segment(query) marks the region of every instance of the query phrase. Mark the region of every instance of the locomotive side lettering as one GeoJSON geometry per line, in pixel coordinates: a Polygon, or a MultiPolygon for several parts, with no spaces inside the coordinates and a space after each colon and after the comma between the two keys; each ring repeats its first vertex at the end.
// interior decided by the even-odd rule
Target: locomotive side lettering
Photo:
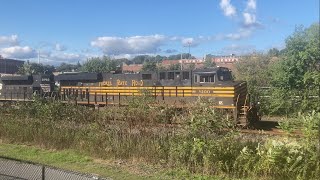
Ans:
{"type": "Polygon", "coordinates": [[[134,87],[139,86],[143,86],[144,82],[143,84],[143,80],[139,81],[135,80],[132,80],[132,86],[134,87]]]}
{"type": "Polygon", "coordinates": [[[213,91],[209,90],[198,90],[198,93],[203,94],[209,94],[213,91]]]}
{"type": "Polygon", "coordinates": [[[116,82],[117,82],[117,86],[127,86],[127,81],[123,81],[118,79],[116,82]]]}
{"type": "Polygon", "coordinates": [[[104,82],[100,83],[100,86],[112,86],[112,81],[102,81],[104,82]]]}

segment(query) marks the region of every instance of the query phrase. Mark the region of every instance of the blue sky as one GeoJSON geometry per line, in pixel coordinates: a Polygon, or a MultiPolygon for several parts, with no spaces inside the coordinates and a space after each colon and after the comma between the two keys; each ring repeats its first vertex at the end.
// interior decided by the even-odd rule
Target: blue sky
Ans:
{"type": "Polygon", "coordinates": [[[4,57],[36,61],[39,51],[42,63],[57,64],[64,62],[72,63],[85,60],[89,57],[108,55],[114,57],[133,57],[140,54],[146,54],[153,55],[157,54],[166,55],[188,52],[189,45],[191,53],[200,58],[209,53],[216,55],[241,54],[249,53],[253,51],[265,51],[274,47],[282,49],[285,44],[285,38],[292,34],[296,25],[310,26],[312,23],[319,22],[319,0],[200,0],[196,1],[187,0],[80,0],[0,0],[0,54],[4,57]]]}

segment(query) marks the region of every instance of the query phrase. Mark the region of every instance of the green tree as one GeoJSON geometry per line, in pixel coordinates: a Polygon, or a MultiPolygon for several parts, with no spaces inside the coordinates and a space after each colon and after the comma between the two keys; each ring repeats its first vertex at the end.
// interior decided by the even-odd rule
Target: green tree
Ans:
{"type": "Polygon", "coordinates": [[[211,57],[207,56],[206,57],[204,63],[204,68],[211,68],[216,66],[215,62],[213,62],[211,57]]]}
{"type": "Polygon", "coordinates": [[[109,57],[105,56],[101,57],[103,58],[97,57],[88,59],[83,65],[81,69],[83,71],[90,72],[103,73],[107,73],[111,71],[115,71],[119,70],[120,65],[115,61],[111,60],[109,57]]]}
{"type": "Polygon", "coordinates": [[[57,67],[56,68],[57,71],[60,72],[69,72],[76,71],[76,72],[80,70],[81,66],[82,65],[78,62],[76,65],[74,64],[63,63],[65,62],[62,63],[57,67]]]}
{"type": "Polygon", "coordinates": [[[281,70],[276,75],[273,82],[275,86],[282,87],[289,90],[294,90],[292,89],[300,90],[304,90],[305,86],[304,81],[304,77],[307,72],[312,72],[316,71],[316,64],[320,62],[319,39],[319,24],[315,24],[310,27],[311,28],[305,29],[302,27],[297,27],[293,35],[289,37],[286,41],[286,51],[285,55],[279,65],[281,70]]]}
{"type": "Polygon", "coordinates": [[[54,66],[50,65],[46,65],[35,63],[30,63],[28,60],[24,65],[19,68],[18,73],[19,74],[26,75],[30,75],[47,74],[52,74],[55,70],[54,66]]]}
{"type": "Polygon", "coordinates": [[[140,56],[135,56],[132,60],[133,63],[138,64],[145,64],[143,63],[147,62],[151,61],[155,58],[148,55],[138,55],[140,56]]]}
{"type": "Polygon", "coordinates": [[[172,64],[166,69],[171,70],[180,70],[181,68],[181,64],[179,63],[175,64],[172,64]]]}
{"type": "Polygon", "coordinates": [[[234,73],[236,78],[236,80],[243,80],[247,81],[249,90],[249,93],[254,94],[252,95],[257,96],[259,93],[259,87],[263,87],[268,86],[270,85],[271,77],[269,69],[270,67],[271,58],[268,56],[261,54],[254,54],[256,55],[251,55],[242,57],[239,61],[235,63],[235,69],[234,73]]]}
{"type": "Polygon", "coordinates": [[[158,70],[157,65],[158,64],[154,61],[150,61],[152,62],[146,62],[143,64],[142,71],[150,71],[154,72],[158,70]]]}
{"type": "Polygon", "coordinates": [[[304,111],[312,109],[316,109],[320,110],[320,105],[318,100],[315,102],[309,99],[309,96],[316,95],[319,91],[318,79],[319,75],[319,70],[316,65],[320,63],[320,45],[319,24],[317,23],[312,25],[306,29],[301,26],[297,27],[294,33],[286,39],[286,46],[284,55],[282,59],[274,66],[272,74],[273,74],[272,85],[276,88],[282,91],[283,95],[283,99],[279,99],[279,101],[284,101],[288,99],[293,99],[293,97],[298,97],[298,100],[294,101],[301,101],[298,103],[292,103],[292,109],[304,111]]]}
{"type": "Polygon", "coordinates": [[[189,63],[191,64],[184,65],[184,69],[187,70],[194,70],[196,67],[195,63],[189,63]]]}
{"type": "Polygon", "coordinates": [[[170,55],[168,58],[168,60],[177,60],[182,58],[183,59],[195,59],[195,57],[188,53],[181,53],[183,54],[170,55]]]}
{"type": "Polygon", "coordinates": [[[280,51],[276,48],[273,48],[269,50],[267,54],[270,56],[274,57],[278,57],[280,55],[280,51]]]}

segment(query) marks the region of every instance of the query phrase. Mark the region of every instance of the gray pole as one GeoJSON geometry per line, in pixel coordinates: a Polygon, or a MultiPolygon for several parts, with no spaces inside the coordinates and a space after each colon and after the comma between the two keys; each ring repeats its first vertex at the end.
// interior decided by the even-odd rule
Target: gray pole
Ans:
{"type": "Polygon", "coordinates": [[[190,46],[191,42],[188,42],[189,53],[188,58],[189,59],[191,55],[190,52],[190,46]]]}
{"type": "Polygon", "coordinates": [[[45,166],[42,166],[42,180],[45,180],[45,166]]]}

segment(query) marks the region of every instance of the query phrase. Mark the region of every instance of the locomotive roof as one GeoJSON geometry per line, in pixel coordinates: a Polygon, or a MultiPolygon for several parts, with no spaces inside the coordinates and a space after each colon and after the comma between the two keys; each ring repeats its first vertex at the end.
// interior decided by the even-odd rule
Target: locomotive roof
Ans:
{"type": "Polygon", "coordinates": [[[21,75],[17,76],[15,75],[13,76],[2,76],[1,79],[3,81],[27,81],[33,78],[31,77],[33,76],[25,75],[21,75]]]}
{"type": "Polygon", "coordinates": [[[228,70],[229,72],[229,69],[224,67],[214,67],[212,68],[208,68],[200,69],[196,69],[192,72],[204,72],[202,73],[216,72],[220,70],[228,70]]]}
{"type": "Polygon", "coordinates": [[[59,81],[64,80],[70,81],[81,80],[98,80],[99,78],[99,74],[101,73],[89,73],[84,72],[80,73],[72,73],[64,74],[60,74],[56,76],[55,75],[55,80],[59,81]]]}

